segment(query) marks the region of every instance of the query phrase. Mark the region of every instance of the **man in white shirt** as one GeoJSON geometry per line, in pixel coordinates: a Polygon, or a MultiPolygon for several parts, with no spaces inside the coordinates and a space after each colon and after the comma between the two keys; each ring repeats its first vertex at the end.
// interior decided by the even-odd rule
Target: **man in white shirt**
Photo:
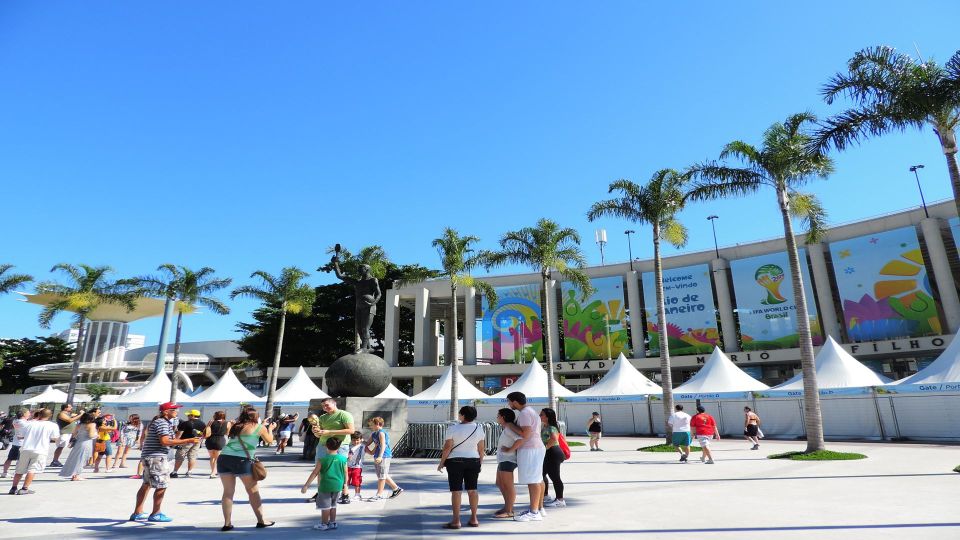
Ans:
{"type": "Polygon", "coordinates": [[[60,429],[57,424],[51,421],[52,413],[51,409],[42,409],[34,413],[34,420],[28,423],[23,430],[23,438],[12,486],[9,493],[19,495],[26,495],[35,493],[29,488],[35,475],[42,472],[45,466],[51,443],[56,443],[60,436],[60,429]],[[18,490],[19,480],[25,475],[23,486],[18,490]]]}
{"type": "Polygon", "coordinates": [[[541,521],[544,515],[542,511],[544,487],[542,474],[545,449],[541,436],[541,423],[540,416],[534,408],[527,405],[526,395],[521,392],[511,392],[507,397],[509,407],[517,411],[516,426],[508,424],[509,428],[519,434],[524,441],[516,451],[517,459],[518,480],[520,484],[527,484],[530,498],[530,509],[514,516],[515,521],[541,521]]]}
{"type": "Polygon", "coordinates": [[[20,410],[15,414],[15,418],[12,423],[13,425],[13,431],[11,445],[7,458],[3,464],[3,469],[0,478],[6,478],[10,465],[19,459],[20,451],[23,435],[23,431],[31,417],[31,411],[27,410],[20,410]]]}
{"type": "Polygon", "coordinates": [[[672,434],[671,441],[681,454],[680,463],[687,463],[690,452],[691,436],[690,430],[691,416],[683,411],[683,405],[678,403],[675,407],[675,411],[669,418],[667,423],[671,428],[672,434]]]}

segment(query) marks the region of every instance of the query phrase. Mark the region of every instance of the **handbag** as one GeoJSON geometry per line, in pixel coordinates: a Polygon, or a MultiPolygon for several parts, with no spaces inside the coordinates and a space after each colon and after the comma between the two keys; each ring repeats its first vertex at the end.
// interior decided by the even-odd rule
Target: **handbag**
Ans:
{"type": "Polygon", "coordinates": [[[106,441],[99,440],[95,443],[94,447],[94,451],[98,453],[102,453],[106,452],[106,441]]]}
{"type": "Polygon", "coordinates": [[[263,463],[254,457],[252,457],[242,439],[241,440],[238,435],[238,439],[246,455],[248,460],[252,461],[251,472],[252,477],[256,483],[263,480],[267,477],[267,471],[263,463]]]}
{"type": "Polygon", "coordinates": [[[569,446],[566,441],[564,436],[560,433],[558,433],[558,444],[560,448],[564,455],[565,460],[569,460],[571,457],[571,452],[569,446]]]}

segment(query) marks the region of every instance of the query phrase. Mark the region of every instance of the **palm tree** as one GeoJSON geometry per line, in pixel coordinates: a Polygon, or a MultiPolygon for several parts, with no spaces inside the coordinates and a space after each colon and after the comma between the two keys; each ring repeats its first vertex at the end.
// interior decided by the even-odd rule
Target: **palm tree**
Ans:
{"type": "Polygon", "coordinates": [[[135,280],[146,293],[173,300],[177,316],[177,324],[175,342],[170,401],[176,402],[176,379],[179,367],[183,315],[194,312],[198,306],[203,306],[220,315],[228,314],[231,310],[225,305],[209,294],[227,287],[233,282],[231,278],[213,278],[215,270],[209,267],[203,267],[198,272],[184,266],[178,266],[167,263],[158,267],[158,271],[164,273],[163,277],[140,277],[135,280]]]}
{"type": "Polygon", "coordinates": [[[938,137],[940,146],[946,160],[956,205],[960,213],[960,172],[956,155],[958,151],[956,130],[960,121],[960,51],[955,52],[945,65],[941,66],[932,60],[916,60],[889,47],[881,46],[860,50],[848,62],[848,72],[835,74],[820,92],[829,105],[840,96],[846,96],[854,102],[855,106],[825,121],[823,127],[815,134],[814,144],[823,151],[831,145],[841,150],[870,136],[878,136],[912,127],[919,129],[929,125],[938,137]]]}
{"type": "Polygon", "coordinates": [[[315,296],[314,289],[301,281],[310,274],[296,267],[286,267],[281,270],[280,276],[274,276],[264,271],[255,271],[250,277],[259,277],[263,283],[262,287],[250,286],[242,286],[234,290],[230,295],[231,299],[241,296],[256,298],[263,302],[267,309],[280,310],[280,325],[275,352],[272,372],[270,378],[264,417],[272,416],[273,406],[277,383],[277,374],[279,369],[286,322],[286,317],[288,313],[295,315],[307,315],[311,311],[315,296]]]}
{"type": "Polygon", "coordinates": [[[15,266],[8,264],[0,264],[0,294],[8,293],[17,287],[25,283],[33,281],[33,277],[26,274],[6,274],[15,266]]]}
{"type": "Polygon", "coordinates": [[[473,278],[470,274],[470,270],[482,264],[485,258],[485,253],[467,255],[473,251],[470,246],[480,240],[475,236],[460,236],[456,230],[446,227],[442,236],[433,240],[432,245],[437,249],[441,259],[443,270],[441,276],[449,278],[450,282],[452,303],[452,328],[444,330],[445,340],[452,340],[453,357],[446,360],[451,367],[451,384],[450,421],[456,420],[458,408],[459,396],[458,392],[459,364],[456,353],[457,335],[457,291],[459,287],[474,287],[486,296],[490,305],[496,305],[497,295],[495,290],[489,283],[473,278]]]}
{"type": "MultiPolygon", "coordinates": [[[[684,206],[688,197],[687,186],[690,176],[671,169],[661,169],[656,172],[644,186],[640,186],[629,180],[622,179],[609,184],[608,193],[619,192],[618,198],[598,202],[593,204],[587,215],[590,221],[603,217],[618,217],[638,223],[650,224],[653,230],[654,268],[659,336],[659,349],[663,395],[664,419],[668,418],[673,411],[672,380],[669,346],[666,333],[667,325],[664,296],[661,251],[661,241],[665,241],[679,248],[687,243],[687,229],[674,217],[684,206]]],[[[667,435],[670,436],[670,426],[666,425],[667,435]]]]}
{"type": "Polygon", "coordinates": [[[822,421],[808,313],[792,219],[799,216],[808,226],[807,242],[817,241],[822,235],[826,214],[815,196],[796,190],[814,178],[826,178],[834,169],[830,158],[815,148],[810,135],[802,131],[803,126],[816,122],[816,118],[807,112],[790,116],[782,123],[775,123],[764,133],[762,146],[758,148],[738,140],[727,144],[719,156],[722,161],[732,157],[744,165],[738,168],[715,162],[694,165],[688,172],[699,179],[688,197],[693,200],[710,200],[724,197],[749,195],[767,186],[774,189],[781,214],[787,251],[791,268],[793,292],[798,314],[797,321],[804,388],[804,408],[807,439],[807,452],[822,450],[824,446],[822,421]]]}
{"type": "Polygon", "coordinates": [[[74,312],[79,330],[70,378],[66,403],[72,405],[75,395],[80,363],[85,351],[85,325],[90,314],[99,306],[105,304],[116,304],[126,307],[128,311],[133,311],[138,294],[128,289],[126,280],[110,281],[106,276],[114,271],[108,266],[93,267],[82,264],[76,266],[65,263],[59,263],[52,268],[51,272],[61,271],[67,275],[69,283],[63,284],[53,281],[45,281],[37,284],[37,294],[45,294],[54,295],[57,299],[47,304],[39,314],[39,325],[44,328],[49,328],[52,321],[57,315],[65,311],[74,312]]]}
{"type": "Polygon", "coordinates": [[[548,376],[548,394],[549,406],[556,410],[556,400],[554,392],[554,367],[550,352],[554,337],[553,316],[547,302],[547,292],[553,270],[559,272],[561,277],[580,290],[584,299],[594,291],[584,270],[586,260],[579,247],[581,237],[573,228],[562,228],[551,220],[542,217],[534,227],[526,227],[519,230],[505,233],[500,240],[501,251],[484,254],[486,268],[507,263],[530,266],[540,273],[541,281],[541,304],[543,312],[543,330],[545,340],[543,358],[548,376]]]}

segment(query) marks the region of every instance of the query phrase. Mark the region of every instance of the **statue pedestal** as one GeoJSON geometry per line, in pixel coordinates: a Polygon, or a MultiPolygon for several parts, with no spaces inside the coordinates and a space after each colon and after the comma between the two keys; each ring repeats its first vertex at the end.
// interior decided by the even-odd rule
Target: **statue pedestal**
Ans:
{"type": "MultiPolygon", "coordinates": [[[[407,399],[364,397],[336,397],[338,408],[347,411],[353,416],[355,430],[363,432],[365,437],[369,435],[369,429],[366,423],[373,417],[382,417],[385,422],[384,428],[390,436],[391,445],[395,445],[406,431],[407,427],[407,399]]],[[[321,399],[313,399],[310,403],[309,410],[322,414],[321,399]]]]}

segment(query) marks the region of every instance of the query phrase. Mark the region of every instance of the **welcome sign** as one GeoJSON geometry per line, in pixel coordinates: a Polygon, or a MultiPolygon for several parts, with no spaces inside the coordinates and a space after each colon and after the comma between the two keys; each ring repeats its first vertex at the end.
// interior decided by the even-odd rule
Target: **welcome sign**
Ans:
{"type": "MultiPolygon", "coordinates": [[[[688,355],[710,352],[719,340],[715,303],[710,280],[710,268],[706,263],[690,266],[663,270],[663,275],[665,308],[667,321],[666,336],[671,354],[688,355]]],[[[643,287],[647,335],[649,339],[648,356],[659,356],[661,334],[665,333],[658,326],[656,292],[654,276],[653,272],[646,272],[641,275],[643,287]]]]}

